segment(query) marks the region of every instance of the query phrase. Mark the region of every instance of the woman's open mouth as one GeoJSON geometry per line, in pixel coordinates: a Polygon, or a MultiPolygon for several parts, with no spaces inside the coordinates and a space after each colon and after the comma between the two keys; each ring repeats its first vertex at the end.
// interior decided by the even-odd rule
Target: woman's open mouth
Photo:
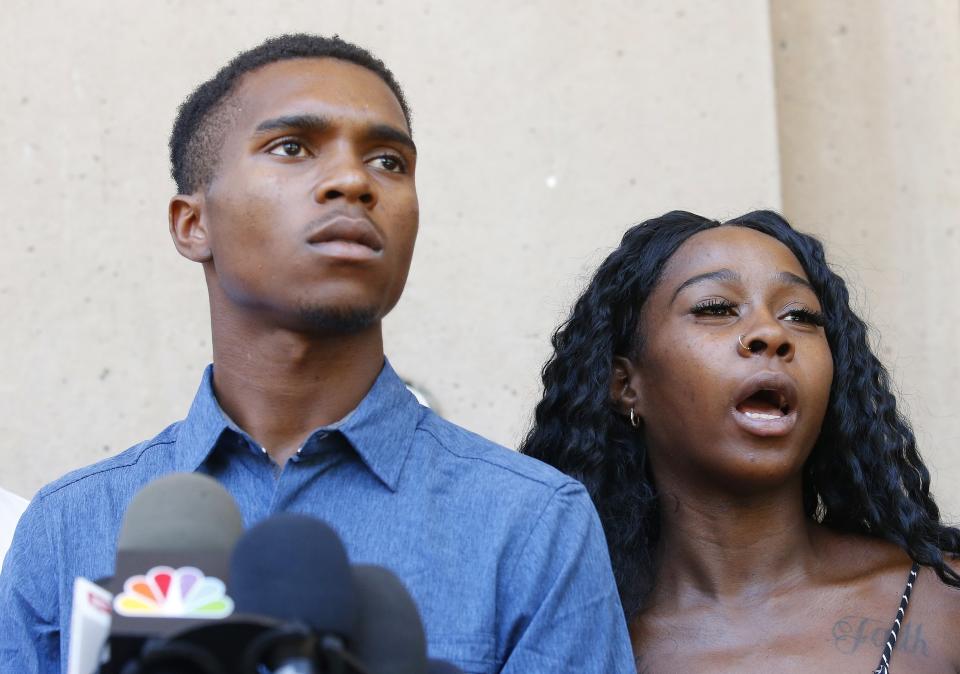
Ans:
{"type": "Polygon", "coordinates": [[[747,380],[738,392],[734,412],[734,419],[741,428],[750,434],[765,437],[772,437],[786,435],[794,428],[797,418],[797,393],[795,384],[785,375],[774,373],[762,373],[747,380]]]}

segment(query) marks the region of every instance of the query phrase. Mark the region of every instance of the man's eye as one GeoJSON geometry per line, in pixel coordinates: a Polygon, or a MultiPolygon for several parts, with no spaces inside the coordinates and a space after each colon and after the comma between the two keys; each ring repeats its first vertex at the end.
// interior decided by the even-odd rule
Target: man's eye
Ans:
{"type": "Polygon", "coordinates": [[[269,153],[277,156],[294,157],[305,156],[305,149],[302,144],[296,141],[289,140],[278,144],[269,150],[269,153]]]}
{"type": "Polygon", "coordinates": [[[390,154],[384,154],[376,157],[372,160],[376,166],[389,172],[402,173],[406,173],[406,166],[404,162],[399,156],[390,154]]]}

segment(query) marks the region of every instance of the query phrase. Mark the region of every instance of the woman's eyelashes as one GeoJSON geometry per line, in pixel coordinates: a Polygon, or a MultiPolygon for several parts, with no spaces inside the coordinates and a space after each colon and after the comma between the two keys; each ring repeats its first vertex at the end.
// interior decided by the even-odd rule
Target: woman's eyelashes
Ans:
{"type": "Polygon", "coordinates": [[[802,305],[792,307],[787,309],[782,316],[784,320],[787,320],[809,324],[818,327],[823,327],[826,322],[825,315],[820,311],[802,305]]]}
{"type": "MultiPolygon", "coordinates": [[[[696,303],[690,308],[690,313],[695,316],[705,318],[717,318],[736,317],[740,315],[742,306],[723,298],[707,298],[696,303]]],[[[822,312],[802,304],[791,304],[779,313],[778,317],[782,320],[800,323],[818,327],[825,326],[825,316],[822,312]]]]}
{"type": "Polygon", "coordinates": [[[690,313],[697,316],[710,317],[720,317],[733,316],[737,315],[738,306],[732,302],[722,298],[708,298],[698,302],[691,308],[690,313]]]}

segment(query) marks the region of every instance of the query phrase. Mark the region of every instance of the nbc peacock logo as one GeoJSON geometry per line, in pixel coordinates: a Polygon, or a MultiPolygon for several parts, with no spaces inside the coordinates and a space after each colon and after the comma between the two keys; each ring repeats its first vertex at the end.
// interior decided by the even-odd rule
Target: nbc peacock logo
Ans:
{"type": "Polygon", "coordinates": [[[231,598],[227,595],[224,583],[215,577],[207,576],[199,569],[192,567],[175,568],[159,566],[150,569],[146,574],[133,576],[124,582],[124,591],[114,599],[114,611],[119,615],[131,617],[192,618],[217,619],[227,617],[233,612],[234,604],[231,598]]]}

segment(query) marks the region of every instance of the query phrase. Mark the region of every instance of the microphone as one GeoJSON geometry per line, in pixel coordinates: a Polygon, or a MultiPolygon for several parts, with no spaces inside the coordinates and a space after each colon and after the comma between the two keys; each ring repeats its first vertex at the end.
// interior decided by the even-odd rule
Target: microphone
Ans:
{"type": "MultiPolygon", "coordinates": [[[[230,553],[243,531],[242,519],[232,496],[212,478],[198,473],[174,473],[151,482],[134,496],[124,516],[118,540],[115,575],[106,588],[113,593],[113,616],[110,631],[110,660],[99,670],[104,674],[117,674],[125,664],[138,659],[148,639],[160,638],[230,616],[234,609],[233,600],[227,595],[225,581],[228,576],[230,553]]],[[[166,671],[155,668],[142,671],[166,671]]]]}
{"type": "Polygon", "coordinates": [[[154,480],[139,491],[129,505],[122,522],[118,540],[118,555],[142,551],[154,552],[159,549],[164,553],[181,552],[193,554],[199,551],[215,551],[229,555],[243,532],[242,518],[231,495],[214,478],[198,473],[173,473],[154,480]]]}
{"type": "Polygon", "coordinates": [[[360,621],[352,645],[352,650],[360,661],[367,667],[369,674],[427,674],[427,647],[425,635],[417,605],[399,578],[386,568],[373,565],[355,565],[352,569],[359,607],[360,621]]]}
{"type": "Polygon", "coordinates": [[[296,673],[366,671],[346,652],[346,644],[352,643],[357,637],[359,613],[355,584],[345,549],[336,533],[325,523],[306,515],[286,513],[276,515],[251,528],[235,546],[230,565],[231,589],[238,612],[266,617],[279,624],[277,628],[264,632],[249,645],[244,671],[296,673]]]}
{"type": "Polygon", "coordinates": [[[109,637],[111,621],[113,595],[99,585],[83,577],[76,577],[74,585],[69,634],[69,648],[67,660],[67,674],[95,674],[100,664],[104,645],[109,637]]]}

